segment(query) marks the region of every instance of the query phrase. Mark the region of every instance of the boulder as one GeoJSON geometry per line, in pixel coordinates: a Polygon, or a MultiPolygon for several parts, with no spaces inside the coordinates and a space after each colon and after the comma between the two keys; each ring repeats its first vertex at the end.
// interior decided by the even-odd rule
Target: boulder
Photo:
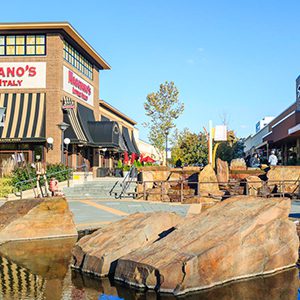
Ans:
{"type": "Polygon", "coordinates": [[[294,193],[299,193],[299,189],[300,171],[300,166],[274,166],[276,167],[271,167],[267,174],[268,180],[268,185],[272,191],[276,192],[293,194],[294,193]],[[288,181],[286,182],[281,182],[283,181],[288,181]]]}
{"type": "Polygon", "coordinates": [[[139,213],[133,214],[119,221],[113,223],[108,227],[100,229],[92,234],[84,237],[77,243],[72,252],[73,256],[73,267],[80,269],[84,272],[91,273],[100,276],[105,276],[114,272],[114,268],[117,260],[121,257],[135,250],[153,243],[163,235],[178,224],[182,219],[178,214],[166,212],[156,212],[154,213],[139,213]]]}
{"type": "Polygon", "coordinates": [[[199,178],[199,192],[201,196],[216,195],[220,195],[220,191],[218,181],[214,170],[211,164],[207,164],[204,168],[200,173],[199,178]]]}
{"type": "Polygon", "coordinates": [[[254,276],[272,273],[276,271],[294,266],[298,258],[299,239],[296,230],[296,225],[288,219],[291,203],[287,198],[272,199],[247,196],[237,196],[217,204],[203,213],[188,218],[166,237],[153,244],[141,248],[126,255],[119,259],[115,272],[115,279],[142,288],[156,289],[160,292],[166,292],[180,294],[191,291],[204,289],[231,281],[254,276]]]}
{"type": "Polygon", "coordinates": [[[57,197],[53,198],[19,200],[5,202],[0,208],[0,244],[5,242],[19,240],[26,240],[77,236],[77,231],[73,220],[73,216],[69,209],[68,205],[65,199],[57,197]]]}
{"type": "Polygon", "coordinates": [[[229,171],[228,162],[226,161],[224,161],[218,158],[217,161],[217,176],[218,182],[224,184],[228,183],[229,179],[229,171]]]}
{"type": "Polygon", "coordinates": [[[230,164],[230,170],[247,170],[247,168],[245,160],[242,158],[236,158],[238,159],[233,159],[230,164]]]}
{"type": "Polygon", "coordinates": [[[262,188],[263,184],[262,180],[257,176],[250,176],[246,178],[246,180],[248,187],[248,195],[253,196],[257,196],[259,194],[259,190],[262,188]]]}

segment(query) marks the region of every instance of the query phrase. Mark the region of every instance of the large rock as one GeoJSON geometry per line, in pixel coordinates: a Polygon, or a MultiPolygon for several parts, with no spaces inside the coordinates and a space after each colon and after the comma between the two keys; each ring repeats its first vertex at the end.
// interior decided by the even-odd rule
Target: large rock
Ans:
{"type": "Polygon", "coordinates": [[[78,268],[85,272],[94,274],[100,276],[104,276],[114,272],[114,268],[117,260],[121,257],[135,250],[150,244],[159,239],[160,235],[174,227],[183,219],[175,213],[160,212],[146,214],[140,213],[133,214],[122,220],[111,224],[110,226],[99,230],[90,235],[84,237],[78,242],[73,250],[73,267],[78,268]]]}
{"type": "Polygon", "coordinates": [[[211,164],[207,164],[204,168],[200,173],[199,178],[199,192],[201,196],[216,195],[218,196],[224,194],[220,192],[219,186],[218,182],[217,177],[213,168],[211,164]]]}
{"type": "Polygon", "coordinates": [[[166,237],[155,243],[130,253],[119,259],[115,274],[115,279],[137,286],[145,288],[156,289],[161,292],[168,292],[179,294],[190,291],[204,289],[230,281],[270,273],[293,266],[297,263],[299,242],[296,230],[295,224],[288,219],[291,205],[289,200],[285,198],[271,199],[246,196],[238,196],[217,204],[201,214],[188,218],[166,237]]]}
{"type": "Polygon", "coordinates": [[[292,194],[295,193],[299,193],[300,168],[300,166],[277,166],[275,167],[271,167],[267,174],[268,180],[268,185],[272,191],[284,193],[288,193],[292,194]],[[287,182],[282,182],[285,181],[287,182]]]}
{"type": "Polygon", "coordinates": [[[230,164],[230,170],[246,170],[247,168],[245,160],[242,158],[236,158],[238,159],[233,159],[230,164]]]}
{"type": "Polygon", "coordinates": [[[246,180],[248,187],[248,195],[253,196],[257,196],[259,194],[259,190],[262,188],[263,184],[262,180],[257,176],[250,176],[246,178],[246,180]]]}
{"type": "Polygon", "coordinates": [[[69,209],[68,205],[65,199],[61,198],[47,198],[43,199],[32,199],[9,201],[3,204],[0,208],[0,244],[5,242],[19,240],[26,240],[77,236],[77,232],[76,227],[73,221],[73,216],[69,209]]]}
{"type": "Polygon", "coordinates": [[[218,182],[224,184],[228,183],[229,179],[229,171],[228,162],[226,161],[224,161],[218,158],[217,161],[217,176],[218,182]]]}

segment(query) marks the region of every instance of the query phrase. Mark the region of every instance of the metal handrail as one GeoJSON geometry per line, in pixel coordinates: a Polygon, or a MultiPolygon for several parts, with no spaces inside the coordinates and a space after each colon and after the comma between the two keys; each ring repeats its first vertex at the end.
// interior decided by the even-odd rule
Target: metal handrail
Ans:
{"type": "MultiPolygon", "coordinates": [[[[122,189],[119,195],[115,195],[116,200],[117,199],[121,199],[124,194],[125,194],[133,180],[133,176],[131,176],[133,172],[136,168],[134,165],[132,165],[129,171],[124,178],[120,185],[121,185],[122,189]],[[126,179],[129,177],[129,180],[126,179]]],[[[119,181],[113,186],[113,190],[112,188],[111,193],[116,186],[119,181]]]]}
{"type": "MultiPolygon", "coordinates": [[[[17,197],[18,195],[16,194],[20,193],[20,197],[22,200],[22,192],[24,191],[22,187],[29,183],[35,183],[37,179],[37,176],[36,176],[29,179],[21,181],[18,181],[18,182],[14,184],[13,192],[17,197]]],[[[70,175],[73,173],[73,169],[69,168],[67,168],[67,169],[45,174],[46,176],[46,178],[52,177],[55,175],[59,174],[66,173],[69,175],[67,178],[67,184],[69,187],[70,181],[70,175]]],[[[35,184],[33,188],[36,188],[35,184]]]]}

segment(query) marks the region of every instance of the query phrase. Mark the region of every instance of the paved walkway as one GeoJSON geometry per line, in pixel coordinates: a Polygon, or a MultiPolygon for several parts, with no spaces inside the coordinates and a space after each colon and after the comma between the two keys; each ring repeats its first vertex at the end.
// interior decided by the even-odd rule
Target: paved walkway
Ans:
{"type": "Polygon", "coordinates": [[[175,203],[161,203],[144,201],[132,200],[71,200],[69,202],[69,206],[74,215],[76,225],[78,229],[94,228],[109,224],[111,222],[116,221],[130,214],[138,212],[145,212],[166,211],[175,212],[183,216],[186,215],[191,207],[191,205],[183,205],[175,203]]]}
{"type": "MultiPolygon", "coordinates": [[[[185,216],[194,207],[191,205],[185,205],[174,203],[168,203],[152,202],[137,200],[125,200],[74,200],[68,201],[70,209],[74,215],[74,220],[78,230],[88,229],[101,227],[118,220],[130,214],[137,212],[144,212],[167,211],[175,212],[183,216],[185,216]]],[[[291,211],[292,214],[300,214],[300,201],[293,201],[291,211]]],[[[0,201],[0,207],[4,202],[5,201],[0,201]]]]}

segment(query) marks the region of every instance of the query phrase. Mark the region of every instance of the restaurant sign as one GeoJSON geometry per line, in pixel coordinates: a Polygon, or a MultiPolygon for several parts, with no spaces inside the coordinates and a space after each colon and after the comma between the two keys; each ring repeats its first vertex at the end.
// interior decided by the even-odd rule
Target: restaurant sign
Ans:
{"type": "Polygon", "coordinates": [[[70,94],[90,105],[93,106],[94,95],[94,91],[93,86],[69,69],[67,67],[63,66],[63,89],[70,94]]]}
{"type": "Polygon", "coordinates": [[[46,88],[46,62],[13,62],[8,63],[0,63],[0,89],[15,89],[46,88]]]}

